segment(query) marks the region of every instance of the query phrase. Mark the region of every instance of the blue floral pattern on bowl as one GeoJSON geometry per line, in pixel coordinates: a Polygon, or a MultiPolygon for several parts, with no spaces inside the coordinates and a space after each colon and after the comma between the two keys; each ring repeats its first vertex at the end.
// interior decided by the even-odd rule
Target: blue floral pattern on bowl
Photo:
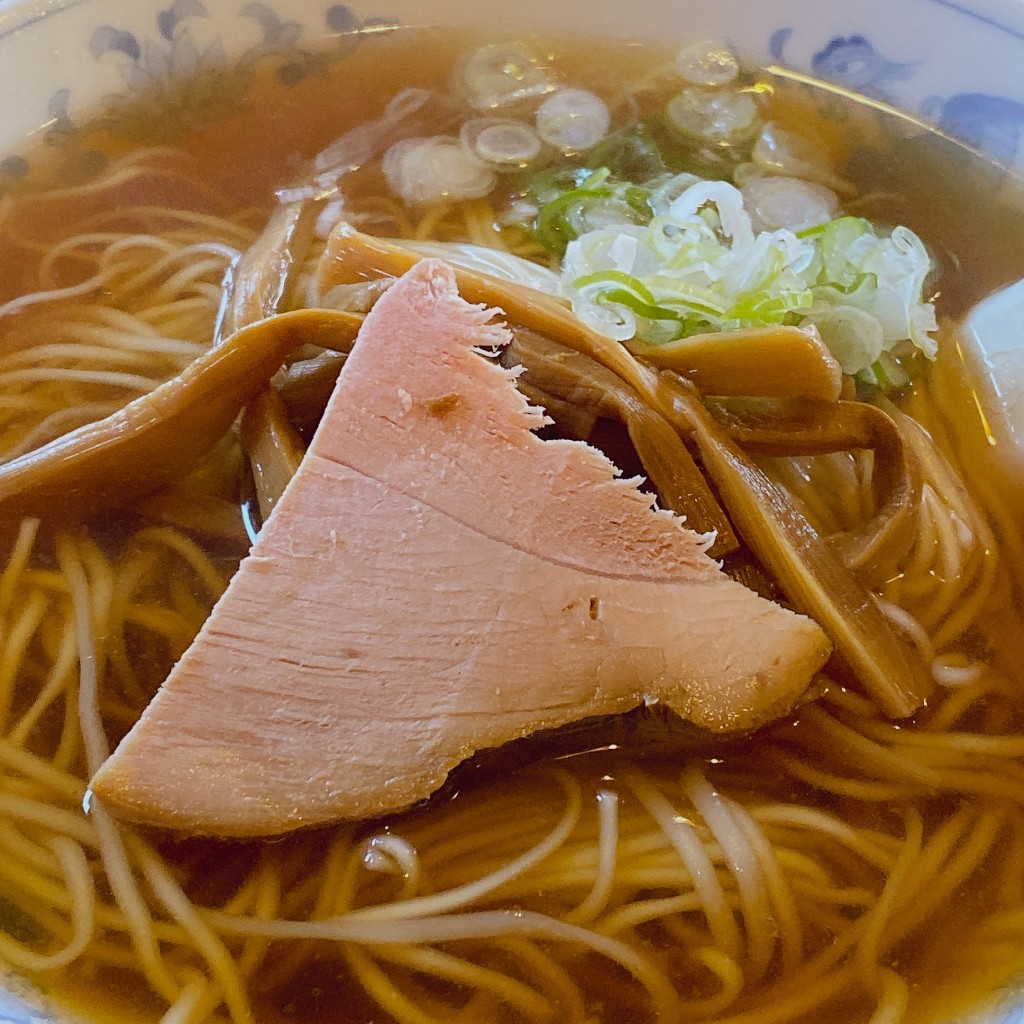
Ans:
{"type": "MultiPolygon", "coordinates": [[[[178,116],[186,113],[178,86],[184,81],[204,77],[210,82],[203,92],[208,98],[215,95],[221,109],[243,90],[253,65],[262,58],[281,57],[276,73],[283,84],[294,85],[318,68],[343,58],[358,46],[366,29],[397,27],[397,20],[378,16],[364,21],[342,3],[329,6],[323,13],[322,34],[337,33],[334,45],[328,50],[303,46],[304,26],[297,20],[288,18],[261,0],[247,3],[238,10],[238,17],[252,22],[259,30],[259,39],[236,59],[229,60],[221,38],[215,35],[204,41],[200,26],[210,13],[201,0],[174,0],[169,6],[158,11],[155,18],[156,35],[143,35],[109,24],[99,25],[89,38],[88,50],[95,61],[115,61],[124,85],[124,92],[108,99],[108,105],[130,106],[137,96],[150,96],[161,117],[169,120],[172,133],[178,116]]],[[[50,101],[62,105],[61,120],[68,122],[66,90],[60,90],[50,101]]],[[[195,116],[196,109],[189,109],[188,116],[195,116]]]]}
{"type": "MultiPolygon", "coordinates": [[[[343,59],[367,33],[398,26],[399,18],[376,15],[363,17],[346,4],[333,4],[321,9],[317,24],[291,16],[293,7],[280,8],[262,0],[252,0],[236,9],[235,20],[249,22],[258,37],[241,53],[230,57],[219,31],[206,29],[212,12],[203,0],[174,0],[154,13],[148,32],[111,22],[94,26],[85,45],[91,60],[114,70],[121,82],[121,91],[106,95],[108,105],[126,107],[125,100],[147,91],[163,104],[182,79],[206,75],[211,81],[208,91],[226,105],[244,86],[244,76],[256,60],[285,53],[277,72],[284,84],[294,84],[325,63],[343,59]],[[327,50],[315,44],[330,35],[334,44],[327,50]]],[[[776,64],[808,71],[815,77],[904,110],[1008,166],[1024,162],[1021,139],[1024,128],[1024,95],[1020,100],[979,91],[955,93],[946,97],[930,94],[918,100],[914,95],[915,79],[926,62],[922,59],[902,60],[888,53],[862,31],[820,35],[803,43],[803,53],[791,52],[795,28],[785,25],[768,33],[765,50],[776,64]]],[[[45,103],[45,137],[53,139],[71,134],[76,121],[73,90],[64,84],[52,92],[45,103]]],[[[23,177],[29,168],[24,153],[0,157],[0,190],[23,177]]],[[[931,2],[961,10],[946,0],[931,2]]]]}
{"type": "MultiPolygon", "coordinates": [[[[838,84],[853,92],[888,102],[892,99],[893,86],[912,77],[918,65],[914,62],[892,61],[883,56],[864,35],[855,34],[847,36],[837,36],[830,39],[811,57],[811,70],[816,77],[838,84]]],[[[775,62],[784,66],[788,63],[784,47],[795,30],[786,26],[772,34],[769,43],[769,50],[775,62]]]]}
{"type": "MultiPolygon", "coordinates": [[[[962,93],[945,98],[929,96],[915,113],[948,135],[1006,165],[1013,165],[1021,155],[1020,143],[1024,127],[1024,103],[998,96],[981,93],[962,93]]],[[[914,112],[901,93],[901,86],[912,79],[921,63],[891,60],[863,34],[831,37],[811,58],[811,71],[815,77],[838,85],[853,92],[914,112]]],[[[787,26],[774,32],[769,41],[769,52],[776,63],[787,64],[785,46],[794,30],[787,26]]]]}
{"type": "Polygon", "coordinates": [[[893,61],[886,58],[862,35],[831,38],[823,49],[815,54],[812,60],[812,71],[820,78],[837,82],[850,90],[871,97],[886,99],[890,96],[893,87],[913,76],[917,67],[916,63],[893,61]]]}
{"type": "MultiPolygon", "coordinates": [[[[191,76],[225,68],[228,59],[222,41],[216,37],[206,46],[198,41],[191,22],[209,17],[208,8],[199,0],[173,0],[171,5],[158,11],[155,20],[158,38],[139,37],[136,33],[110,25],[101,25],[94,30],[89,41],[89,52],[97,61],[111,54],[119,56],[125,86],[131,92],[159,89],[191,76]]],[[[266,2],[250,2],[239,8],[238,17],[250,20],[258,26],[262,37],[243,54],[238,63],[243,69],[258,57],[298,50],[300,56],[310,60],[308,51],[302,51],[300,45],[305,29],[299,21],[285,17],[266,2]]],[[[384,17],[361,19],[346,5],[334,4],[323,12],[323,31],[341,36],[331,55],[336,59],[352,51],[367,28],[397,27],[396,19],[384,17]]],[[[298,80],[293,68],[290,81],[298,80]]]]}
{"type": "MultiPolygon", "coordinates": [[[[167,142],[187,123],[192,123],[205,102],[213,108],[211,117],[223,116],[243,93],[254,65],[261,60],[276,60],[275,74],[288,87],[350,54],[367,35],[399,27],[398,19],[384,15],[362,17],[344,3],[324,7],[315,21],[292,19],[264,0],[253,0],[236,9],[235,22],[250,24],[257,38],[241,51],[229,54],[218,25],[210,26],[216,0],[209,6],[201,0],[174,0],[167,6],[156,10],[148,26],[130,28],[112,21],[98,24],[88,34],[84,47],[90,61],[119,84],[102,99],[101,110],[114,115],[108,122],[129,136],[135,128],[131,120],[145,119],[148,127],[158,122],[167,142]],[[181,85],[190,81],[202,82],[201,97],[182,95],[181,85]],[[139,97],[152,100],[139,108],[139,97]]],[[[40,106],[41,135],[50,143],[73,136],[84,115],[95,114],[95,103],[78,102],[77,90],[62,84],[40,106]]],[[[29,162],[26,153],[0,153],[0,194],[28,174],[29,162]]],[[[4,41],[0,22],[0,45],[4,41]]]]}
{"type": "Polygon", "coordinates": [[[998,162],[1010,165],[1019,160],[1021,153],[1020,141],[1024,128],[1024,103],[997,96],[978,93],[955,94],[946,100],[937,99],[929,100],[922,109],[922,115],[945,133],[990,156],[998,162]]]}

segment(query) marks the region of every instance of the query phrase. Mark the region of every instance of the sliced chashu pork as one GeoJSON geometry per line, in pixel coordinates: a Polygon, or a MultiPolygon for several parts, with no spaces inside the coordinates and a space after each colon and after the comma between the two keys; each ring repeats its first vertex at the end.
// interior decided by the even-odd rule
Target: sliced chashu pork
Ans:
{"type": "Polygon", "coordinates": [[[370,816],[402,808],[434,792],[452,768],[475,750],[591,716],[627,711],[645,701],[661,701],[711,731],[749,728],[788,710],[829,655],[829,644],[817,625],[730,581],[704,553],[705,540],[653,504],[600,453],[581,442],[540,440],[533,432],[544,419],[516,390],[510,374],[477,349],[504,345],[508,332],[458,296],[450,268],[427,259],[391,288],[368,317],[301,467],[194,643],[179,661],[146,712],[93,780],[94,793],[124,818],[209,835],[261,835],[337,818],[370,816]]]}

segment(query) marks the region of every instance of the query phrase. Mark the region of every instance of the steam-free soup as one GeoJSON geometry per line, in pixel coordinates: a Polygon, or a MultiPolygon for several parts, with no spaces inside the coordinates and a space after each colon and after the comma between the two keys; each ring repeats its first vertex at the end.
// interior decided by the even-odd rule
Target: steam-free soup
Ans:
{"type": "MultiPolygon", "coordinates": [[[[113,505],[84,492],[51,513],[7,516],[0,593],[0,956],[86,1019],[264,1022],[643,1020],[936,1022],[985,1004],[1024,969],[1024,738],[1021,733],[1022,546],[1019,478],[984,416],[985,381],[956,324],[973,303],[1024,270],[1024,234],[1011,187],[983,159],[838,94],[737,66],[721,48],[697,43],[685,49],[556,40],[494,40],[408,31],[371,38],[347,56],[271,59],[231,72],[216,104],[198,85],[135,98],[76,130],[0,203],[0,445],[6,463],[26,456],[170,380],[238,325],[238,276],[274,237],[263,229],[281,204],[307,204],[315,224],[283,263],[269,316],[306,305],[339,305],[363,316],[381,289],[317,290],[316,266],[336,222],[459,262],[453,242],[491,248],[542,267],[590,327],[658,347],[700,332],[814,325],[843,367],[843,402],[884,412],[917,479],[912,508],[898,506],[891,446],[813,442],[794,425],[810,398],[756,407],[791,440],[739,454],[763,488],[778,489],[815,542],[848,552],[843,568],[932,694],[911,717],[896,717],[859,673],[834,661],[790,715],[751,734],[710,736],[653,707],[523,740],[465,763],[433,799],[407,812],[245,842],[175,836],[124,824],[85,791],[98,765],[134,723],[210,612],[311,439],[344,354],[310,346],[292,353],[268,389],[284,420],[246,415],[180,476],[113,505]],[[705,231],[697,257],[674,248],[675,269],[703,259],[702,292],[654,295],[656,272],[609,275],[587,244],[600,232],[643,240],[658,216],[669,220],[663,240],[705,231]],[[728,203],[752,233],[820,262],[724,296],[737,256],[728,203]],[[906,301],[907,336],[888,326],[879,296],[899,293],[916,266],[923,277],[906,301]],[[672,202],[703,181],[728,182],[684,214],[672,202]],[[856,560],[841,540],[868,532],[871,557],[856,560]],[[426,90],[400,118],[389,104],[406,89],[426,90]],[[330,145],[363,124],[369,144],[330,145]]],[[[553,419],[547,434],[590,440],[624,468],[657,478],[603,394],[537,391],[553,419]]],[[[774,600],[801,605],[749,540],[703,449],[694,451],[737,542],[720,556],[728,572],[774,600]]]]}

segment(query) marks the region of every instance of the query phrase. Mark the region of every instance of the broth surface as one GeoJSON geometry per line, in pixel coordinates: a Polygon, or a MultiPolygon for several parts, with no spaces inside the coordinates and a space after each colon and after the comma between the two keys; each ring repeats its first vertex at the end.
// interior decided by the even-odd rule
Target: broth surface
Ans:
{"type": "MultiPolygon", "coordinates": [[[[454,861],[482,874],[526,850],[560,821],[567,797],[551,770],[567,773],[583,792],[583,832],[596,835],[598,793],[618,789],[620,821],[642,816],[642,798],[623,781],[636,771],[669,790],[687,762],[697,761],[715,786],[750,807],[792,803],[819,808],[858,828],[898,837],[914,818],[928,840],[962,813],[964,827],[950,830],[949,857],[970,859],[972,838],[994,829],[992,844],[927,924],[885,952],[883,963],[908,981],[905,1021],[934,1024],[971,1011],[1024,968],[1024,763],[1013,756],[1003,790],[944,793],[921,787],[912,802],[828,790],[785,771],[786,757],[815,761],[815,744],[801,741],[817,711],[806,708],[755,736],[718,746],[678,735],[653,716],[638,715],[544,742],[531,741],[463,766],[428,805],[390,819],[305,833],[269,843],[230,843],[150,837],[193,902],[220,907],[250,871],[254,887],[283,885],[284,904],[312,878],[342,873],[340,852],[376,835],[398,835],[415,846],[439,890],[460,884],[454,861]]],[[[181,151],[188,176],[160,187],[166,206],[198,207],[233,221],[254,237],[275,205],[275,190],[294,182],[309,159],[342,132],[380,115],[388,98],[404,87],[445,88],[456,57],[479,40],[447,31],[404,30],[365,40],[344,59],[325,60],[298,81],[280,73],[284,62],[269,59],[255,68],[227,111],[188,107],[187,95],[141,96],[116,118],[101,117],[66,140],[64,163],[17,186],[12,195],[79,180],[78,167],[118,159],[140,147],[170,144],[181,151]],[[186,126],[172,137],[156,113],[166,104],[180,106],[167,123],[186,126]]],[[[839,172],[858,188],[847,208],[880,224],[906,224],[923,238],[937,260],[936,301],[945,322],[961,316],[981,297],[1024,274],[1024,215],[1014,188],[999,171],[952,143],[838,96],[766,72],[756,77],[778,123],[811,132],[830,146],[839,172]]],[[[1021,535],[1021,483],[1001,490],[987,470],[992,458],[971,389],[965,388],[952,328],[945,326],[938,363],[927,368],[900,402],[924,423],[985,504],[990,499],[1006,513],[990,520],[1002,557],[999,583],[976,621],[954,647],[991,664],[1010,685],[966,708],[957,723],[971,733],[1021,738],[1024,696],[1021,535]]],[[[289,943],[270,943],[251,994],[258,1022],[350,1023],[391,1020],[354,977],[362,951],[307,941],[298,966],[289,943]]],[[[86,1019],[156,1019],[165,1004],[149,994],[126,954],[103,965],[80,965],[41,976],[45,987],[86,1019]]],[[[535,44],[568,81],[594,86],[635,79],[666,55],[646,45],[548,40],[535,44]]],[[[576,952],[559,961],[568,974],[585,978],[586,1020],[646,1020],[646,1004],[625,969],[576,952]]],[[[36,260],[68,230],[64,206],[43,203],[0,230],[0,265],[21,268],[0,278],[0,303],[19,294],[37,268],[27,265],[23,237],[41,240],[36,260]]],[[[829,873],[853,894],[806,927],[810,954],[828,957],[830,930],[855,919],[864,900],[853,890],[878,890],[878,880],[850,850],[828,849],[829,873]]],[[[154,690],[189,637],[186,617],[165,647],[143,634],[151,622],[140,612],[124,650],[144,696],[154,690]]],[[[567,913],[588,886],[562,887],[538,867],[527,885],[507,897],[509,907],[522,912],[567,913]]],[[[147,511],[131,508],[84,525],[103,553],[116,560],[129,537],[152,520],[147,511]]],[[[669,974],[694,932],[652,925],[639,933],[669,974]]],[[[215,595],[179,566],[151,583],[154,605],[177,588],[191,588],[197,622],[215,595]]],[[[882,1024],[862,991],[841,990],[824,1004],[830,1020],[882,1024]]],[[[456,999],[460,984],[426,977],[416,963],[398,963],[393,976],[429,1000],[456,999]]],[[[206,557],[225,578],[247,550],[240,517],[237,534],[207,542],[206,557]]],[[[401,873],[384,872],[352,882],[357,905],[369,905],[399,893],[401,873]]],[[[31,942],[33,927],[0,882],[0,927],[31,942]]],[[[626,855],[651,872],[651,900],[670,892],[640,839],[626,855]]],[[[457,1020],[530,1020],[484,1000],[457,1020]]],[[[511,938],[507,948],[488,948],[481,964],[496,971],[522,953],[511,938]]],[[[762,1020],[754,996],[719,1015],[738,1024],[762,1020]]],[[[704,997],[715,988],[687,962],[675,975],[704,997]]],[[[840,718],[859,715],[857,697],[832,686],[840,718]]],[[[353,176],[352,193],[379,191],[379,178],[353,176]]],[[[131,722],[114,713],[105,722],[114,742],[131,722]]],[[[60,733],[60,715],[43,716],[41,732],[60,733]]],[[[851,776],[882,792],[884,785],[852,766],[851,776]]],[[[0,791],[18,791],[14,772],[0,776],[0,791]]],[[[225,494],[231,491],[233,456],[224,459],[225,494]]],[[[4,524],[6,561],[18,524],[4,524]]],[[[109,197],[83,201],[100,217],[109,197]]],[[[821,1006],[791,1019],[822,1021],[821,1006]]],[[[0,353],[13,347],[0,320],[0,353]]],[[[41,537],[54,536],[61,524],[43,522],[41,537]]],[[[977,358],[968,354],[969,373],[980,373],[977,358]]]]}

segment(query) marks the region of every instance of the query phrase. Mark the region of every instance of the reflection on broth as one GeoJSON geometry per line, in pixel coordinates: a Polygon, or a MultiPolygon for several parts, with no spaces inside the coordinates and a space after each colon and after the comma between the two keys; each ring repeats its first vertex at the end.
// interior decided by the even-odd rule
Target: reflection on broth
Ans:
{"type": "MultiPolygon", "coordinates": [[[[123,121],[100,118],[68,139],[65,164],[0,201],[0,309],[0,458],[8,464],[147,395],[253,319],[319,304],[344,309],[350,341],[332,348],[306,341],[247,406],[240,422],[171,479],[141,475],[140,497],[109,510],[83,484],[69,507],[4,522],[0,607],[0,958],[88,1018],[257,1022],[640,1021],[935,1023],[984,1005],[1024,970],[1024,763],[1021,498],[985,432],[956,323],[974,303],[1024,269],[1024,229],[1011,182],[953,144],[809,85],[737,70],[722,53],[697,65],[651,47],[532,40],[518,45],[539,56],[495,110],[465,83],[506,82],[482,40],[408,31],[374,39],[326,69],[284,86],[269,57],[228,117],[192,109],[172,146],[144,135],[148,97],[123,121]],[[568,307],[535,293],[532,308],[556,310],[539,326],[522,283],[500,303],[517,333],[502,360],[524,367],[519,387],[552,416],[542,436],[591,440],[623,469],[648,475],[663,504],[714,530],[725,570],[761,595],[816,615],[764,539],[776,510],[745,511],[732,485],[741,476],[779,499],[869,608],[908,673],[887,676],[881,635],[858,663],[841,628],[818,618],[842,658],[834,659],[791,713],[753,733],[709,735],[656,706],[578,723],[472,756],[429,801],[377,820],[326,824],[267,839],[188,838],[126,824],[86,790],[94,772],[132,727],[210,613],[290,479],[314,434],[356,331],[387,286],[326,276],[319,260],[340,217],[394,259],[465,258],[445,242],[493,247],[491,274],[533,260],[531,288],[556,287],[567,242],[602,229],[641,239],[662,200],[674,259],[692,217],[708,264],[728,258],[727,191],[681,205],[692,175],[740,185],[756,231],[788,230],[819,261],[847,259],[848,278],[766,283],[758,299],[716,306],[726,275],[703,282],[702,300],[672,305],[640,274],[597,279],[602,301],[567,293],[592,333],[551,334],[568,307]],[[790,355],[812,322],[833,351],[800,356],[843,366],[842,396],[821,394],[754,390],[764,374],[740,364],[734,393],[700,397],[670,366],[673,344],[737,327],[790,355]],[[849,238],[884,255],[898,224],[913,266],[915,233],[937,264],[909,309],[922,319],[880,354],[863,346],[885,266],[855,267],[819,230],[842,219],[849,238]],[[329,182],[313,156],[361,124],[388,135],[329,182]],[[638,327],[621,374],[603,357],[628,313],[638,327]],[[465,189],[458,200],[439,195],[422,167],[442,168],[465,189]],[[642,385],[674,380],[681,420],[642,385]],[[464,140],[425,154],[401,140],[460,135],[464,140]],[[99,152],[105,167],[86,181],[72,169],[99,152]],[[407,88],[426,90],[410,109],[387,105],[407,88]],[[566,102],[556,83],[588,91],[566,102]],[[934,300],[939,330],[922,327],[934,300]]],[[[14,487],[0,464],[0,503],[14,487]]]]}

